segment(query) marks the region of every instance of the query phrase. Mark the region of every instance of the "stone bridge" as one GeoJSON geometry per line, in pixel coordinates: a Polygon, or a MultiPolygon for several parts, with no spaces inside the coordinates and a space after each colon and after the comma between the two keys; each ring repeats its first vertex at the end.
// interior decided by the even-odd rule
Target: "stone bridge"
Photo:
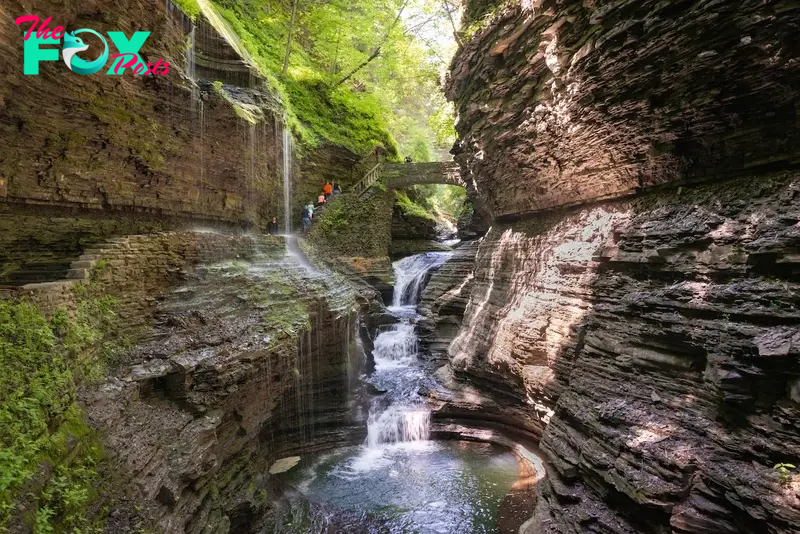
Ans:
{"type": "Polygon", "coordinates": [[[385,164],[384,174],[388,180],[389,189],[403,189],[413,185],[430,184],[442,184],[463,186],[465,185],[461,178],[459,166],[456,162],[435,162],[431,163],[385,164]]]}

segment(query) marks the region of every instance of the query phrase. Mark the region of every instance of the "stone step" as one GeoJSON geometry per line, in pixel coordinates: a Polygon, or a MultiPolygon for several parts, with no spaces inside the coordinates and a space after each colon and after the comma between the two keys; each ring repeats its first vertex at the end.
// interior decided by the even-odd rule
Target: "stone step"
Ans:
{"type": "Polygon", "coordinates": [[[73,269],[90,269],[94,267],[98,262],[94,260],[79,260],[71,263],[70,268],[73,269]]]}
{"type": "Polygon", "coordinates": [[[64,271],[68,269],[72,260],[68,259],[59,259],[61,260],[29,262],[24,264],[21,270],[38,272],[43,271],[64,271]]]}
{"type": "Polygon", "coordinates": [[[89,278],[89,270],[82,268],[77,268],[75,269],[70,269],[67,273],[66,278],[72,280],[84,280],[89,278]]]}
{"type": "Polygon", "coordinates": [[[67,277],[68,268],[61,271],[47,270],[38,271],[37,270],[26,270],[15,271],[8,276],[8,280],[16,285],[22,283],[35,283],[59,280],[67,277]]]}

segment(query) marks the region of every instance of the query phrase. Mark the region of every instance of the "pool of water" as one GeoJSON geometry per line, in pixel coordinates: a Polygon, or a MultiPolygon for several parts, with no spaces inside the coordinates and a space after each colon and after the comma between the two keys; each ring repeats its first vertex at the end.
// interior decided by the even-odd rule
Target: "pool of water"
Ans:
{"type": "Polygon", "coordinates": [[[397,533],[497,533],[496,522],[499,506],[519,477],[519,460],[512,452],[494,445],[464,442],[419,441],[384,445],[377,447],[362,446],[346,448],[319,458],[305,468],[297,468],[288,476],[289,482],[310,500],[330,508],[367,514],[378,532],[397,533]]]}

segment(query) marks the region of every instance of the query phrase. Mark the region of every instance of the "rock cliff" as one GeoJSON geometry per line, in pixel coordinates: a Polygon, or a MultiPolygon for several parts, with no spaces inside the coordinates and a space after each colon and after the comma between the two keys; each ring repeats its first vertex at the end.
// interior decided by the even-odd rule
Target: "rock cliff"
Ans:
{"type": "Polygon", "coordinates": [[[114,501],[108,528],[117,533],[136,523],[136,515],[156,524],[160,533],[255,532],[273,517],[272,501],[278,496],[270,482],[269,467],[276,459],[319,451],[363,439],[363,431],[351,425],[348,401],[349,386],[363,362],[356,347],[357,309],[354,293],[345,286],[329,287],[324,278],[309,276],[303,267],[287,259],[265,263],[257,258],[254,263],[232,262],[201,267],[162,301],[155,311],[156,325],[125,358],[120,377],[84,394],[85,409],[91,423],[103,431],[110,460],[118,466],[118,475],[130,481],[130,492],[123,501],[114,501]],[[131,503],[145,509],[138,515],[131,503]]]}
{"type": "MultiPolygon", "coordinates": [[[[782,476],[772,467],[797,460],[800,436],[793,423],[798,414],[798,270],[797,258],[800,186],[796,176],[783,174],[661,194],[539,217],[536,221],[494,226],[478,248],[469,300],[460,330],[449,350],[450,364],[438,374],[454,395],[436,416],[441,420],[470,418],[516,428],[539,440],[548,462],[548,477],[538,484],[539,506],[527,532],[613,532],[790,533],[800,529],[799,475],[782,476]]],[[[454,320],[442,313],[443,327],[454,320]]],[[[446,277],[446,268],[434,277],[446,277]]]]}
{"type": "MultiPolygon", "coordinates": [[[[48,426],[25,430],[36,438],[65,434],[66,446],[30,460],[37,468],[3,494],[2,526],[20,534],[32,532],[34,520],[44,508],[50,514],[36,521],[85,528],[91,525],[110,533],[153,531],[169,533],[260,532],[276,521],[274,502],[281,498],[282,486],[268,472],[273,461],[363,441],[365,430],[350,396],[365,359],[359,340],[359,314],[376,292],[354,287],[342,278],[305,267],[294,255],[287,255],[283,238],[220,235],[212,233],[173,232],[117,238],[87,251],[70,269],[71,279],[7,289],[2,292],[4,310],[28,306],[60,325],[46,355],[56,361],[65,353],[70,361],[63,371],[74,377],[62,393],[79,424],[68,421],[57,405],[47,407],[48,426]],[[65,473],[83,477],[83,485],[74,487],[65,473]],[[66,501],[67,490],[84,496],[78,501],[66,501]],[[86,318],[87,312],[106,316],[100,323],[86,318]],[[88,446],[99,451],[93,459],[86,458],[88,446]]],[[[36,408],[34,392],[23,390],[20,395],[36,408]]],[[[1,341],[8,347],[9,332],[3,329],[1,341]]]]}
{"type": "Polygon", "coordinates": [[[777,1],[697,2],[500,2],[473,0],[466,4],[470,34],[454,59],[446,91],[459,110],[457,157],[464,175],[495,222],[478,247],[464,316],[431,313],[427,331],[462,321],[439,376],[450,392],[434,394],[441,403],[436,416],[442,422],[466,420],[517,431],[538,441],[548,463],[547,478],[537,483],[537,511],[526,527],[528,533],[786,533],[800,531],[800,474],[775,466],[799,463],[800,435],[792,421],[798,416],[798,247],[800,243],[797,112],[800,53],[794,38],[800,25],[798,6],[777,1]]]}
{"type": "MultiPolygon", "coordinates": [[[[4,229],[0,264],[24,268],[27,262],[41,263],[57,252],[68,261],[76,257],[81,247],[67,246],[80,239],[83,246],[100,242],[111,235],[207,225],[254,228],[270,215],[282,213],[284,135],[281,104],[255,70],[251,69],[235,46],[220,34],[220,23],[199,15],[194,23],[169,1],[127,0],[109,7],[102,0],[77,3],[7,2],[0,9],[0,46],[4,59],[0,72],[0,135],[4,139],[0,151],[0,221],[4,229]],[[23,75],[23,36],[29,25],[15,26],[15,18],[33,13],[52,18],[51,28],[61,25],[70,31],[87,27],[103,34],[109,31],[151,31],[140,53],[148,61],[164,60],[172,67],[166,76],[105,75],[105,70],[87,77],[70,72],[62,61],[41,61],[39,75],[23,75]],[[26,225],[13,224],[22,215],[47,227],[49,218],[58,217],[60,252],[30,236],[26,225]],[[98,214],[105,220],[86,232],[98,214]],[[114,226],[108,219],[125,219],[114,226]]],[[[89,35],[90,54],[98,55],[101,42],[89,35]]],[[[117,50],[109,41],[112,55],[117,50]]]]}
{"type": "Polygon", "coordinates": [[[620,2],[532,1],[491,2],[471,0],[466,5],[474,33],[454,58],[446,93],[457,105],[460,140],[455,151],[465,179],[475,187],[494,218],[632,193],[639,189],[677,181],[710,180],[797,165],[800,146],[796,132],[800,56],[795,37],[800,29],[800,9],[785,1],[665,2],[642,0],[620,2]]]}

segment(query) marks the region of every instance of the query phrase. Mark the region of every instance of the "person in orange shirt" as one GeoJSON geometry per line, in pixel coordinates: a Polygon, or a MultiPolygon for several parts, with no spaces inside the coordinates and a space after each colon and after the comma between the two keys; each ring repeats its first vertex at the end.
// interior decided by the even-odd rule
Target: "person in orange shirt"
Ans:
{"type": "Polygon", "coordinates": [[[330,182],[329,182],[324,185],[323,190],[324,195],[326,200],[331,196],[333,191],[333,187],[330,182]]]}

